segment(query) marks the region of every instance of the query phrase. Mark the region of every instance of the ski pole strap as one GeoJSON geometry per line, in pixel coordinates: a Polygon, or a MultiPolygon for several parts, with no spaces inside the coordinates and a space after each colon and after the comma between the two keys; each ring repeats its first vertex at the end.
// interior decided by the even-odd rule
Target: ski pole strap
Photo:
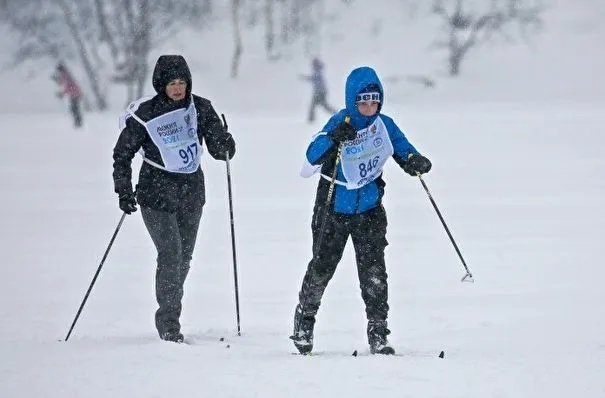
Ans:
{"type": "MultiPolygon", "coordinates": [[[[344,144],[340,143],[337,152],[332,175],[330,182],[331,182],[328,192],[327,200],[325,205],[329,206],[333,195],[334,187],[337,182],[336,177],[342,151],[343,145],[344,144]]],[[[346,123],[350,123],[350,116],[346,115],[344,122],[346,123]]]]}
{"type": "MultiPolygon", "coordinates": [[[[348,185],[344,182],[340,181],[336,179],[334,179],[333,183],[340,185],[345,186],[348,185]]],[[[321,177],[331,182],[332,182],[332,178],[331,177],[324,174],[320,174],[321,177]]]]}

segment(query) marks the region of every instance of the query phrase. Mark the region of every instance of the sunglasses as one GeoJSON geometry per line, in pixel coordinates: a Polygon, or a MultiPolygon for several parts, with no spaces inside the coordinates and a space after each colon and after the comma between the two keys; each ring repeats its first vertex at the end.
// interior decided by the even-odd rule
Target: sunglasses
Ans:
{"type": "Polygon", "coordinates": [[[356,102],[370,102],[370,101],[379,103],[381,100],[381,96],[379,92],[372,92],[370,93],[366,93],[358,94],[356,97],[356,102]]]}

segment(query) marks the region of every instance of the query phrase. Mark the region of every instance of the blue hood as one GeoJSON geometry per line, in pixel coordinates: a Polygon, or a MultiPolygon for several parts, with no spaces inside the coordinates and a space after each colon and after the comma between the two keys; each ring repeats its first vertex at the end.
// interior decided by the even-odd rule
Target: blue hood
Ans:
{"type": "Polygon", "coordinates": [[[351,117],[353,126],[359,129],[364,128],[375,120],[383,105],[385,97],[382,84],[375,71],[369,67],[359,67],[352,71],[347,78],[345,88],[345,101],[347,112],[351,117]],[[370,84],[376,84],[380,89],[382,100],[377,114],[371,117],[365,117],[358,112],[355,102],[356,97],[358,93],[370,84]]]}

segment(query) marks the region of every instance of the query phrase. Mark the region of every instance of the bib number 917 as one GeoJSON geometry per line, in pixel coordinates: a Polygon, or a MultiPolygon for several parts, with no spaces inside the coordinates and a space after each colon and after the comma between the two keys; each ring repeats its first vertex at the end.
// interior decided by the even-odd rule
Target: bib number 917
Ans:
{"type": "Polygon", "coordinates": [[[197,156],[198,152],[197,143],[194,143],[187,146],[186,149],[181,149],[179,150],[179,154],[182,159],[184,164],[188,164],[194,160],[197,156]]]}

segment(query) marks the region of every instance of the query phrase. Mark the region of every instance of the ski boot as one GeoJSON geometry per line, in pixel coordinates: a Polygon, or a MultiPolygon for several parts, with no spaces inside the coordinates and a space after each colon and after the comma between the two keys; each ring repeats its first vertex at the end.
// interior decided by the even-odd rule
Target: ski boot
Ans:
{"type": "Polygon", "coordinates": [[[184,335],[179,332],[165,332],[160,335],[161,340],[177,343],[179,343],[179,344],[184,342],[184,335]]]}
{"type": "Polygon", "coordinates": [[[367,329],[368,340],[371,354],[394,355],[395,351],[393,347],[389,344],[387,339],[387,335],[390,334],[390,330],[387,327],[386,319],[385,321],[369,321],[367,329]]]}
{"type": "Polygon", "coordinates": [[[293,333],[290,338],[301,355],[309,355],[313,348],[313,330],[315,321],[315,317],[313,315],[303,314],[301,306],[297,305],[294,318],[294,328],[293,333]]]}

